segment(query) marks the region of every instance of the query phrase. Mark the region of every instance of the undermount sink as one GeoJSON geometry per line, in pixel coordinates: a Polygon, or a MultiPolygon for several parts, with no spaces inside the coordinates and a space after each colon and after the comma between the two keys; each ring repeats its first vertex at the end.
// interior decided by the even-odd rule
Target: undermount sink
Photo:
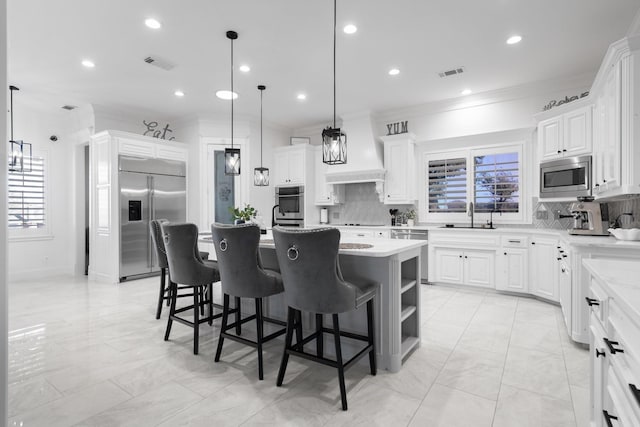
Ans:
{"type": "Polygon", "coordinates": [[[490,226],[492,227],[486,226],[481,226],[483,225],[477,226],[468,226],[450,225],[446,225],[438,227],[441,228],[446,228],[465,229],[484,229],[488,230],[491,229],[496,229],[496,227],[490,226]]]}

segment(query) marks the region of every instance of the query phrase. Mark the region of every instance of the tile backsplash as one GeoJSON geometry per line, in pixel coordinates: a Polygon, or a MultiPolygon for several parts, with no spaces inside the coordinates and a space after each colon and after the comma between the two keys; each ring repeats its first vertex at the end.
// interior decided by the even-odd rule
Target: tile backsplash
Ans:
{"type": "Polygon", "coordinates": [[[329,223],[336,224],[355,223],[369,225],[391,225],[391,216],[388,209],[397,209],[401,212],[411,209],[416,209],[416,207],[411,205],[386,205],[380,202],[378,194],[375,191],[375,183],[358,183],[356,184],[345,184],[345,203],[329,208],[329,223]]]}
{"type": "MultiPolygon", "coordinates": [[[[556,212],[559,211],[565,215],[569,214],[569,208],[572,202],[542,202],[534,200],[533,225],[536,228],[568,229],[572,227],[574,221],[570,218],[556,219],[556,212]]],[[[640,227],[640,197],[635,196],[627,199],[615,201],[607,202],[609,214],[609,222],[612,223],[619,215],[622,228],[636,228],[640,227]],[[621,215],[623,213],[632,213],[633,216],[621,215]]]]}

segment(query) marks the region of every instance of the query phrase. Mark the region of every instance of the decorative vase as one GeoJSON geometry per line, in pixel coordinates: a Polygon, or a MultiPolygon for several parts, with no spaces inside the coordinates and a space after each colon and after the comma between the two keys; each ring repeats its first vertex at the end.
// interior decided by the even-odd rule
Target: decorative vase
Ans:
{"type": "Polygon", "coordinates": [[[413,227],[415,225],[414,220],[415,219],[407,219],[407,226],[409,227],[413,227]]]}

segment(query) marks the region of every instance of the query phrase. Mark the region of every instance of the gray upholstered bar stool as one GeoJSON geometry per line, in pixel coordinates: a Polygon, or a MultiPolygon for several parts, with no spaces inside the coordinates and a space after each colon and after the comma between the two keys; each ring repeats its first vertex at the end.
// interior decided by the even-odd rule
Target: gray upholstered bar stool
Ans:
{"type": "MultiPolygon", "coordinates": [[[[163,301],[165,300],[169,306],[170,300],[170,285],[166,283],[166,278],[168,275],[168,263],[164,243],[161,232],[161,224],[167,224],[170,222],[165,219],[156,219],[149,222],[150,233],[155,251],[157,261],[161,270],[160,279],[160,285],[158,302],[156,312],[156,319],[160,319],[163,301]]],[[[209,254],[209,252],[199,251],[201,258],[205,261],[209,254]]],[[[178,298],[192,296],[191,294],[183,294],[177,296],[178,298]]],[[[189,287],[180,286],[178,289],[189,288],[189,287]]],[[[211,264],[210,266],[217,268],[217,265],[211,264]]]]}
{"type": "Polygon", "coordinates": [[[227,338],[257,348],[258,358],[259,379],[263,380],[263,364],[262,347],[264,343],[287,332],[285,327],[264,337],[264,321],[284,326],[284,322],[263,316],[263,298],[278,294],[284,291],[280,274],[262,267],[259,250],[260,228],[254,224],[243,224],[234,226],[221,224],[211,224],[212,236],[219,267],[224,298],[222,326],[215,358],[215,363],[220,360],[224,339],[227,338]],[[237,313],[235,323],[228,324],[229,304],[229,296],[240,298],[253,298],[255,302],[255,314],[242,320],[237,313]],[[255,341],[228,332],[236,326],[256,319],[257,337],[255,341]]]}
{"type": "Polygon", "coordinates": [[[221,317],[222,313],[213,315],[212,284],[220,280],[218,270],[205,264],[201,258],[197,245],[198,231],[196,224],[160,224],[167,257],[171,290],[170,292],[171,302],[170,310],[164,340],[168,341],[173,320],[194,328],[194,354],[198,354],[199,334],[199,324],[206,322],[211,323],[213,319],[221,317]],[[193,304],[176,310],[177,294],[177,284],[193,288],[193,304]],[[193,322],[177,316],[178,314],[193,309],[193,322]],[[199,308],[208,305],[208,316],[201,319],[199,308]],[[203,292],[204,288],[208,288],[208,292],[203,292]]]}
{"type": "Polygon", "coordinates": [[[332,228],[309,230],[287,230],[275,226],[273,233],[278,261],[283,279],[285,294],[285,300],[288,306],[287,327],[285,346],[277,381],[278,386],[282,386],[289,355],[293,355],[324,364],[338,369],[342,406],[342,410],[347,410],[347,400],[344,379],[344,372],[368,352],[371,374],[375,376],[377,371],[376,362],[373,302],[379,283],[361,278],[343,278],[340,270],[338,257],[340,236],[339,230],[332,228]],[[366,303],[367,317],[367,336],[339,330],[339,314],[355,310],[366,303]],[[347,362],[343,363],[340,336],[367,342],[366,346],[347,362]],[[316,331],[305,338],[302,332],[301,311],[316,313],[316,331]],[[330,333],[334,336],[336,360],[325,358],[323,354],[323,333],[330,333]],[[333,329],[323,327],[321,317],[325,314],[332,314],[333,329]],[[316,355],[304,351],[304,344],[316,339],[316,355]],[[296,333],[296,344],[292,345],[294,329],[296,333]]]}

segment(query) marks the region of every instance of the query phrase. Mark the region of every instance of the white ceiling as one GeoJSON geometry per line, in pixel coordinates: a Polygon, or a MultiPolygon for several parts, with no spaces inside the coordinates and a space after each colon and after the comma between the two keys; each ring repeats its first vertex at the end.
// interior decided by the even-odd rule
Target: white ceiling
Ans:
{"type": "MultiPolygon", "coordinates": [[[[81,105],[89,103],[127,110],[142,110],[168,118],[229,114],[230,102],[217,99],[214,91],[230,87],[230,41],[224,36],[227,30],[236,30],[240,36],[234,43],[236,68],[244,62],[252,67],[248,75],[235,71],[236,114],[252,116],[259,115],[259,84],[265,84],[264,120],[294,129],[332,120],[332,45],[333,1],[324,0],[8,0],[8,81],[20,87],[20,101],[57,112],[63,104],[81,105]],[[158,55],[176,64],[172,71],[159,70],[142,61],[149,55],[158,55]],[[156,31],[144,27],[144,19],[153,16],[164,25],[156,31]],[[90,57],[97,66],[87,70],[79,62],[90,57]],[[307,101],[297,101],[297,92],[306,92],[307,101]],[[181,88],[187,96],[178,99],[173,92],[181,88]]],[[[337,79],[337,115],[362,111],[381,112],[460,96],[461,89],[470,88],[475,93],[539,81],[596,72],[609,44],[624,36],[640,6],[638,0],[393,0],[338,0],[337,79]],[[459,65],[466,68],[465,74],[442,80],[436,73],[459,65]],[[347,23],[356,23],[359,32],[348,36],[340,30],[347,23]],[[523,42],[509,47],[504,41],[513,34],[522,34],[523,42]],[[396,78],[386,74],[394,66],[402,71],[396,78]]]]}

